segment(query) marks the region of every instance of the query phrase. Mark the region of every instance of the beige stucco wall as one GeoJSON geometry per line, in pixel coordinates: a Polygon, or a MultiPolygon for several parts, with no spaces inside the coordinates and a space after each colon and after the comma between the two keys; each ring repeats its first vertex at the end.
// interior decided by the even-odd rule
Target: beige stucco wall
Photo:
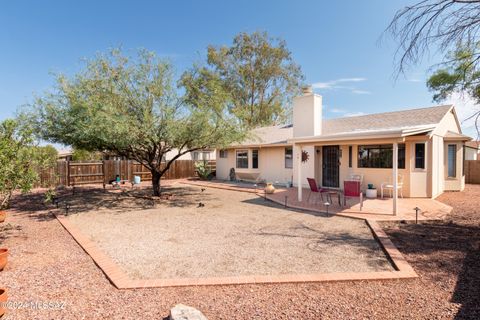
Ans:
{"type": "Polygon", "coordinates": [[[250,148],[227,149],[227,158],[220,158],[219,149],[217,152],[217,179],[224,180],[228,180],[231,167],[236,169],[234,170],[239,173],[259,173],[259,179],[264,180],[268,182],[284,184],[292,181],[292,168],[285,168],[285,147],[250,148]],[[249,168],[236,168],[236,150],[248,150],[249,164],[248,162],[249,168]],[[259,151],[259,162],[258,169],[252,169],[252,150],[255,149],[259,151]]]}
{"type": "Polygon", "coordinates": [[[463,142],[445,141],[444,144],[444,165],[445,187],[445,191],[460,191],[464,189],[465,185],[465,177],[463,174],[463,142]],[[457,149],[456,152],[456,177],[448,177],[448,145],[455,144],[457,149]]]}
{"type": "MultiPolygon", "coordinates": [[[[315,146],[302,146],[300,150],[307,152],[309,156],[309,160],[306,162],[301,162],[301,155],[299,147],[293,149],[293,155],[294,160],[293,177],[293,182],[294,186],[298,186],[298,166],[294,163],[299,163],[301,167],[301,173],[302,177],[301,179],[303,187],[308,188],[307,178],[316,178],[317,180],[315,161],[316,157],[315,146]]],[[[318,180],[317,183],[321,183],[318,180]]]]}
{"type": "Polygon", "coordinates": [[[438,158],[433,165],[433,173],[437,173],[432,176],[432,197],[438,196],[440,194],[444,191],[460,191],[464,189],[465,183],[465,178],[463,174],[463,142],[445,141],[443,137],[449,132],[462,133],[453,111],[447,113],[435,130],[433,131],[434,149],[438,147],[438,150],[432,150],[433,154],[438,158]],[[448,170],[447,153],[448,151],[447,144],[457,144],[456,173],[456,177],[454,178],[448,177],[447,170],[448,170]]]}
{"type": "MultiPolygon", "coordinates": [[[[178,154],[178,150],[176,149],[174,149],[166,153],[166,160],[170,160],[171,159],[178,154]]],[[[208,152],[209,156],[209,160],[215,160],[216,155],[216,151],[214,150],[199,150],[199,152],[208,152]]],[[[179,157],[178,160],[193,160],[193,157],[191,152],[188,152],[179,157]]]]}
{"type": "Polygon", "coordinates": [[[431,191],[431,197],[434,198],[444,192],[445,188],[446,181],[445,166],[446,163],[445,158],[446,149],[444,147],[444,140],[442,136],[433,135],[432,140],[432,168],[431,191]]]}

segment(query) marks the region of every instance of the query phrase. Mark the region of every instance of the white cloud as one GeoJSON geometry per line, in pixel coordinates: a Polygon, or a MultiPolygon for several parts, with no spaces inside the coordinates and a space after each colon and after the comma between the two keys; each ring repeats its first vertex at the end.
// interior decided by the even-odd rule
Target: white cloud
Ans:
{"type": "Polygon", "coordinates": [[[343,85],[346,83],[352,83],[363,82],[367,80],[366,78],[360,77],[352,77],[350,78],[342,78],[325,82],[317,82],[312,84],[312,89],[328,90],[341,89],[348,90],[353,93],[358,94],[370,94],[370,92],[364,90],[360,90],[354,87],[343,85]]]}
{"type": "Polygon", "coordinates": [[[480,105],[476,103],[475,99],[468,95],[457,92],[454,92],[445,103],[449,104],[453,104],[462,127],[462,131],[466,134],[476,138],[477,134],[475,126],[475,119],[470,117],[476,112],[480,111],[480,105]]]}
{"type": "Polygon", "coordinates": [[[344,116],[347,117],[352,117],[366,115],[366,113],[362,112],[348,112],[350,113],[345,113],[344,116]]]}
{"type": "Polygon", "coordinates": [[[338,108],[332,108],[327,110],[333,113],[345,113],[346,111],[346,110],[338,108]]]}
{"type": "Polygon", "coordinates": [[[370,91],[362,90],[354,89],[353,88],[352,93],[357,94],[371,94],[371,92],[370,91]]]}

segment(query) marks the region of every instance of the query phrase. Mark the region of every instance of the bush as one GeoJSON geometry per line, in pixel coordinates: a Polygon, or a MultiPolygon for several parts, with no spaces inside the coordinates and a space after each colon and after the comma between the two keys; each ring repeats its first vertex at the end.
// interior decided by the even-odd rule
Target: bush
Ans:
{"type": "Polygon", "coordinates": [[[199,161],[195,163],[195,168],[200,179],[205,180],[210,180],[212,177],[212,172],[209,165],[208,165],[207,161],[199,161]]]}

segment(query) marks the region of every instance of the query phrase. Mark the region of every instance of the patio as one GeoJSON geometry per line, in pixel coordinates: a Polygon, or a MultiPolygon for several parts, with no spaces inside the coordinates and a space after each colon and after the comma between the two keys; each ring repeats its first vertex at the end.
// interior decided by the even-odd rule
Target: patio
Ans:
{"type": "MultiPolygon", "coordinates": [[[[357,199],[348,198],[346,206],[339,206],[336,196],[332,196],[333,200],[328,209],[329,213],[341,216],[379,221],[415,221],[416,217],[414,208],[418,207],[421,209],[418,216],[418,220],[440,220],[450,213],[453,208],[436,200],[425,198],[400,198],[397,200],[398,210],[396,215],[392,214],[393,200],[392,198],[363,199],[363,209],[360,211],[360,203],[357,199]]],[[[298,209],[309,210],[319,212],[326,212],[327,208],[317,195],[312,195],[309,202],[307,198],[310,191],[304,187],[303,192],[304,196],[302,202],[297,199],[298,191],[296,187],[276,190],[274,194],[267,195],[268,199],[283,205],[287,199],[287,206],[298,209]]]]}
{"type": "MultiPolygon", "coordinates": [[[[362,211],[358,202],[351,198],[347,199],[347,206],[339,206],[336,196],[333,196],[332,203],[328,209],[328,213],[336,215],[378,221],[415,221],[416,217],[414,208],[418,207],[421,209],[418,216],[418,221],[437,220],[441,220],[452,211],[452,207],[433,199],[423,198],[398,198],[397,202],[398,210],[396,215],[392,214],[393,199],[386,197],[383,199],[364,199],[362,211]]],[[[295,186],[291,188],[277,188],[274,194],[267,194],[266,197],[270,200],[285,206],[285,200],[288,207],[299,209],[325,213],[327,209],[318,195],[312,195],[307,203],[307,200],[310,190],[304,187],[302,191],[303,195],[303,201],[298,201],[298,190],[295,186]]],[[[183,182],[188,184],[206,186],[214,188],[256,193],[260,196],[265,196],[262,187],[255,187],[254,184],[243,182],[233,182],[216,180],[212,181],[184,180],[183,182]]]]}

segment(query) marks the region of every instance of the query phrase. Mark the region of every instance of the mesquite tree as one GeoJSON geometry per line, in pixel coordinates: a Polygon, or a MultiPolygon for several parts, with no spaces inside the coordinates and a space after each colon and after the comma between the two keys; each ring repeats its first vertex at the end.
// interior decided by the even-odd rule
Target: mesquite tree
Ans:
{"type": "MultiPolygon", "coordinates": [[[[153,53],[142,50],[133,58],[124,55],[118,50],[114,50],[109,53],[97,55],[94,59],[86,61],[86,67],[72,78],[61,75],[57,77],[57,84],[54,90],[35,100],[30,119],[34,119],[34,126],[44,139],[90,151],[106,151],[138,161],[150,170],[152,177],[153,195],[160,196],[160,182],[162,177],[170,168],[173,162],[181,156],[192,151],[207,148],[224,146],[242,139],[244,132],[235,117],[228,113],[221,88],[215,88],[215,82],[198,84],[205,87],[212,87],[213,96],[209,99],[186,99],[178,96],[178,91],[175,85],[172,64],[157,58],[153,53]],[[165,160],[167,152],[172,156],[165,160]]],[[[204,91],[204,87],[197,87],[198,92],[204,91]]]]}

